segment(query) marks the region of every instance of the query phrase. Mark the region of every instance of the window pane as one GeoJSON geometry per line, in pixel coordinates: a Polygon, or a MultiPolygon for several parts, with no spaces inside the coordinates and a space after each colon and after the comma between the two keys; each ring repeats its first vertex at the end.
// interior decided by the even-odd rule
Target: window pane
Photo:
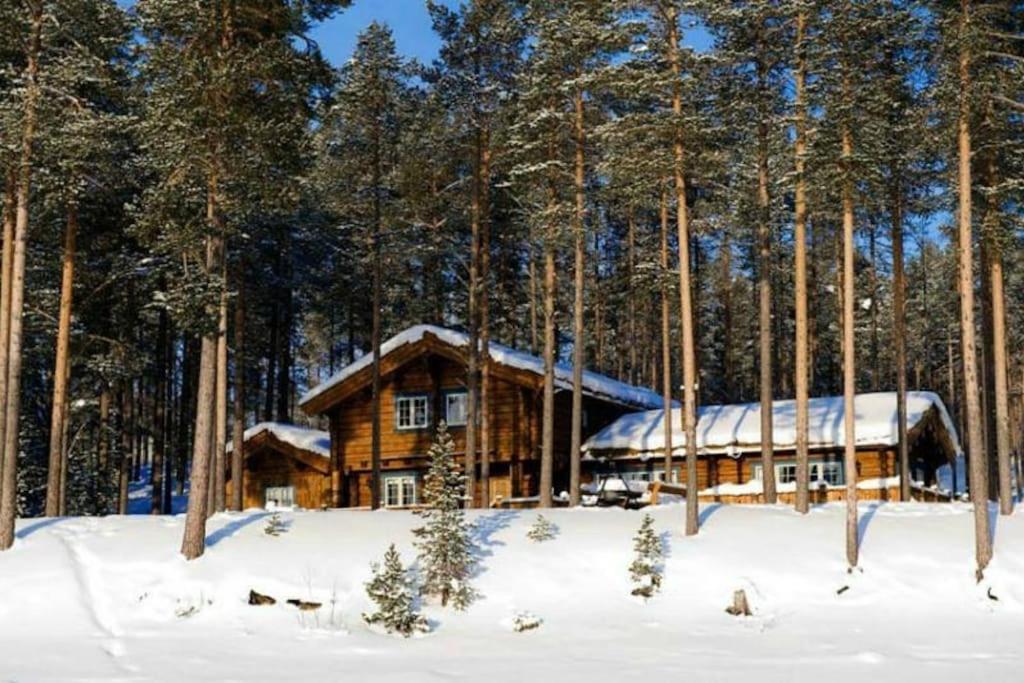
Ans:
{"type": "Polygon", "coordinates": [[[407,399],[398,399],[398,427],[406,427],[410,426],[409,403],[407,399]]]}
{"type": "Polygon", "coordinates": [[[843,483],[842,468],[842,464],[838,462],[822,463],[822,479],[832,485],[838,485],[843,483]]]}
{"type": "Polygon", "coordinates": [[[415,415],[414,424],[418,427],[423,427],[427,426],[427,402],[426,398],[418,398],[420,397],[414,399],[415,415]]]}
{"type": "Polygon", "coordinates": [[[446,400],[446,421],[449,425],[460,426],[464,426],[467,421],[467,394],[463,392],[448,394],[446,400]]]}
{"type": "Polygon", "coordinates": [[[785,484],[795,482],[796,478],[796,464],[786,463],[777,466],[777,478],[779,483],[785,484]]]}
{"type": "Polygon", "coordinates": [[[415,502],[415,480],[411,477],[402,478],[402,505],[413,505],[415,502]]]}

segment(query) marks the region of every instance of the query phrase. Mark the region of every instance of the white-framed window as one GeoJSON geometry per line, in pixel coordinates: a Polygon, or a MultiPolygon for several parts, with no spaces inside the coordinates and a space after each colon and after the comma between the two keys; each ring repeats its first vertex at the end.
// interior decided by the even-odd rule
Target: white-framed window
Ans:
{"type": "Polygon", "coordinates": [[[382,476],[383,495],[385,507],[401,507],[414,505],[417,501],[417,479],[415,474],[403,473],[399,474],[386,474],[382,476]]]}
{"type": "Polygon", "coordinates": [[[445,420],[448,426],[466,426],[468,417],[468,394],[464,391],[453,391],[445,394],[445,420]]]}
{"type": "Polygon", "coordinates": [[[265,509],[293,508],[295,504],[295,491],[294,486],[270,486],[265,489],[265,509]]]}
{"type": "Polygon", "coordinates": [[[400,430],[408,430],[423,429],[429,427],[429,401],[427,395],[408,395],[396,397],[396,428],[400,430]]]}
{"type": "MultiPolygon", "coordinates": [[[[813,485],[817,483],[824,483],[830,485],[841,485],[845,483],[843,472],[843,462],[838,461],[809,461],[809,482],[813,485]]],[[[796,462],[784,462],[775,464],[776,482],[782,484],[796,482],[796,462]]],[[[754,479],[759,481],[763,479],[763,465],[758,463],[753,466],[754,479]]]]}
{"type": "MultiPolygon", "coordinates": [[[[617,481],[621,479],[630,482],[637,482],[648,483],[656,481],[665,481],[665,474],[663,468],[658,468],[651,471],[646,470],[626,471],[619,474],[607,474],[599,475],[599,480],[608,480],[617,481]]],[[[678,468],[673,467],[671,471],[671,475],[668,481],[675,484],[678,480],[678,468]]]]}

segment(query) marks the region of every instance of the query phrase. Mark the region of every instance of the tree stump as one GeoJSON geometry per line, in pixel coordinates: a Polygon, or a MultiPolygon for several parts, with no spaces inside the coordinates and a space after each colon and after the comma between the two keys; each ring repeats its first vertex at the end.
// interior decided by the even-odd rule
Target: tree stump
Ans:
{"type": "Polygon", "coordinates": [[[732,605],[725,609],[727,613],[734,616],[750,616],[752,615],[746,595],[744,590],[741,589],[734,592],[732,605]]]}

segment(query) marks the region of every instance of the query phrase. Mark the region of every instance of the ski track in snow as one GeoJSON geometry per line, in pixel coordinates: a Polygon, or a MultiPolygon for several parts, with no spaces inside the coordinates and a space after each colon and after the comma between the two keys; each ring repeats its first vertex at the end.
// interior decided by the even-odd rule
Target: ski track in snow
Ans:
{"type": "Polygon", "coordinates": [[[119,624],[105,591],[102,575],[103,561],[85,546],[84,537],[99,530],[98,520],[90,519],[84,525],[70,527],[62,530],[57,534],[67,550],[80,592],[80,601],[98,631],[97,635],[102,641],[101,648],[127,672],[133,672],[135,668],[121,661],[127,653],[123,637],[124,633],[119,624]]]}

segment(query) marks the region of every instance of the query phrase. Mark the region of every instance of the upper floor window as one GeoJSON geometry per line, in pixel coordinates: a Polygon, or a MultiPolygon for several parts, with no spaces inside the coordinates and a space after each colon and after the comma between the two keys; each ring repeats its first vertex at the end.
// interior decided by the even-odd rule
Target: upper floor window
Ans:
{"type": "Polygon", "coordinates": [[[450,426],[466,426],[468,417],[468,409],[467,392],[463,391],[446,393],[445,398],[445,417],[446,423],[450,426]]]}
{"type": "Polygon", "coordinates": [[[396,427],[400,430],[423,429],[429,427],[429,403],[427,395],[408,395],[396,397],[396,427]]]}

